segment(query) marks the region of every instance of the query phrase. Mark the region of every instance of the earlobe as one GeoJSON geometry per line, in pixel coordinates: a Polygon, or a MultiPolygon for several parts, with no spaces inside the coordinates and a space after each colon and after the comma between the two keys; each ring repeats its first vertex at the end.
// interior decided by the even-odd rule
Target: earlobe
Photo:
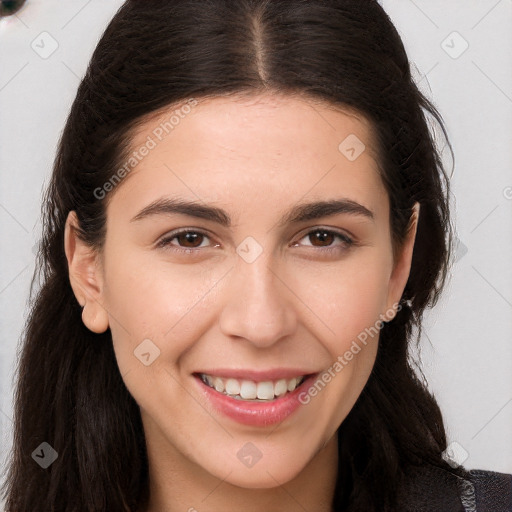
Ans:
{"type": "Polygon", "coordinates": [[[98,253],[78,236],[78,229],[79,223],[75,211],[71,211],[68,215],[65,227],[64,239],[65,253],[67,259],[70,283],[76,298],[82,308],[82,319],[87,328],[96,333],[101,333],[106,331],[109,325],[107,310],[102,306],[102,295],[103,285],[101,268],[98,262],[98,253]]]}
{"type": "Polygon", "coordinates": [[[390,279],[387,304],[387,312],[394,311],[391,315],[387,313],[388,322],[396,315],[397,309],[409,277],[412,261],[413,250],[416,238],[417,229],[420,212],[420,203],[416,202],[413,207],[406,237],[393,269],[390,279]]]}
{"type": "Polygon", "coordinates": [[[82,311],[82,320],[85,326],[91,331],[99,334],[104,332],[108,329],[109,325],[108,316],[106,310],[95,300],[96,304],[92,305],[92,301],[87,302],[82,311]]]}

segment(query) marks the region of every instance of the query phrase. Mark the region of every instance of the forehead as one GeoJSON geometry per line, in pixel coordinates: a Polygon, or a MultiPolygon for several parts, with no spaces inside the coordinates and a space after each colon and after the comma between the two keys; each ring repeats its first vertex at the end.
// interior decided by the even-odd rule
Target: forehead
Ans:
{"type": "Polygon", "coordinates": [[[131,149],[136,152],[144,146],[151,147],[126,175],[115,195],[127,197],[138,205],[167,194],[213,202],[217,201],[235,205],[243,201],[248,205],[256,201],[277,208],[276,198],[295,200],[342,194],[369,206],[381,198],[384,191],[379,172],[372,127],[366,118],[353,110],[336,108],[321,102],[303,98],[271,95],[261,95],[250,97],[222,97],[198,100],[197,104],[188,108],[178,105],[152,115],[139,125],[132,139],[131,149]]]}
{"type": "Polygon", "coordinates": [[[236,146],[238,150],[246,148],[252,151],[263,144],[269,149],[297,145],[307,139],[308,143],[297,149],[304,151],[331,148],[339,149],[337,145],[350,135],[358,137],[365,145],[365,152],[373,158],[377,158],[372,125],[364,115],[349,107],[330,104],[320,100],[308,97],[268,94],[219,97],[193,100],[195,104],[191,107],[191,100],[187,100],[166,109],[162,109],[147,116],[134,131],[133,144],[143,143],[149,134],[159,143],[172,139],[178,143],[201,148],[203,144],[213,141],[227,148],[236,146]],[[191,131],[202,139],[191,139],[191,131]]]}

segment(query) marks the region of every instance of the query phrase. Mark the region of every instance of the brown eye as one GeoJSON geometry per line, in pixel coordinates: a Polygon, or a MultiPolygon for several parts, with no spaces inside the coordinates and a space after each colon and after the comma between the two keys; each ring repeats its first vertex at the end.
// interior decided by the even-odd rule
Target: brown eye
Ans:
{"type": "Polygon", "coordinates": [[[203,239],[204,239],[204,234],[190,231],[186,231],[188,232],[183,232],[179,234],[174,237],[178,240],[181,246],[189,248],[195,248],[200,246],[203,239]]]}
{"type": "Polygon", "coordinates": [[[204,233],[194,230],[183,230],[181,231],[175,232],[168,235],[163,238],[157,243],[157,247],[174,250],[180,252],[188,252],[195,249],[200,249],[209,247],[208,244],[204,244],[205,240],[208,241],[210,237],[204,233]]]}
{"type": "Polygon", "coordinates": [[[307,233],[297,242],[292,245],[295,247],[306,247],[310,255],[317,255],[320,257],[341,257],[349,253],[350,250],[358,245],[357,242],[342,232],[335,231],[330,229],[322,228],[317,228],[307,233]]]}
{"type": "Polygon", "coordinates": [[[323,230],[318,230],[311,232],[308,236],[310,241],[314,244],[314,242],[318,242],[323,246],[330,246],[335,239],[335,235],[331,232],[323,230]]]}
{"type": "Polygon", "coordinates": [[[343,233],[321,228],[314,229],[305,235],[302,239],[306,239],[311,243],[302,245],[307,245],[321,249],[324,248],[328,250],[333,250],[347,248],[353,245],[354,241],[343,233]],[[341,244],[336,244],[334,243],[336,239],[341,240],[341,244]]]}

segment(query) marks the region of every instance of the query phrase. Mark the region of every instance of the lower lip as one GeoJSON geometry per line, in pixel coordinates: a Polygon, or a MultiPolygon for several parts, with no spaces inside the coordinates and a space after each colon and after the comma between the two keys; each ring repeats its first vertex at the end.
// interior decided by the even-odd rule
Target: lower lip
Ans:
{"type": "Polygon", "coordinates": [[[254,402],[239,400],[219,392],[204,383],[199,376],[194,376],[200,386],[200,390],[217,410],[239,423],[247,425],[263,427],[272,425],[282,422],[296,411],[302,405],[297,396],[311,385],[317,374],[308,377],[292,392],[288,392],[283,396],[267,402],[254,402]]]}

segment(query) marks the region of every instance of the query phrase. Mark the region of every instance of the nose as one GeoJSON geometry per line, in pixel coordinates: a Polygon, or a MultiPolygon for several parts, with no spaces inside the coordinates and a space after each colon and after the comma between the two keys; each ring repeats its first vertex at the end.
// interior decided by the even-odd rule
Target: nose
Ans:
{"type": "Polygon", "coordinates": [[[220,316],[220,329],[226,336],[244,338],[255,346],[261,348],[270,347],[281,339],[292,334],[296,327],[297,319],[291,300],[293,295],[285,278],[279,274],[269,257],[263,252],[254,262],[248,263],[241,258],[237,258],[235,265],[227,276],[229,284],[225,290],[224,303],[220,316]]]}

